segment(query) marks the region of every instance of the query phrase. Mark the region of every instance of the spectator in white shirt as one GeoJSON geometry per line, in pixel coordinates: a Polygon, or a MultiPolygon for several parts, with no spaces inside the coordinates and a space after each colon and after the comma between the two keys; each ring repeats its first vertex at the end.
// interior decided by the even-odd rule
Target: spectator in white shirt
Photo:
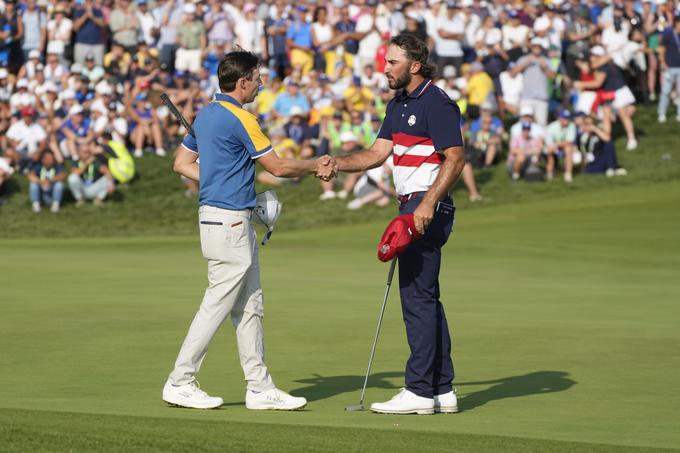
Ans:
{"type": "Polygon", "coordinates": [[[21,108],[30,106],[34,106],[36,100],[34,95],[29,92],[29,84],[27,79],[19,79],[16,84],[15,88],[16,92],[10,96],[10,110],[12,114],[18,112],[21,108]]]}
{"type": "Polygon", "coordinates": [[[525,53],[525,49],[527,49],[530,30],[526,25],[522,24],[518,12],[515,10],[511,10],[508,14],[509,22],[502,25],[503,47],[511,61],[516,61],[525,53]]]}
{"type": "Polygon", "coordinates": [[[6,135],[9,147],[5,151],[6,156],[15,162],[19,162],[20,167],[23,168],[30,163],[38,160],[41,152],[45,149],[47,135],[44,129],[40,125],[35,122],[36,111],[30,106],[25,106],[20,110],[21,120],[15,122],[9,129],[6,135]]]}
{"type": "Polygon", "coordinates": [[[512,70],[516,63],[510,63],[507,70],[502,72],[499,77],[502,95],[501,99],[503,106],[503,111],[508,112],[513,115],[518,115],[520,106],[520,101],[523,84],[523,75],[520,73],[513,73],[512,70]]]}
{"type": "Polygon", "coordinates": [[[465,22],[458,5],[453,1],[447,1],[446,10],[446,15],[435,20],[436,33],[434,33],[435,49],[437,57],[437,65],[439,69],[449,65],[454,66],[458,72],[464,60],[463,58],[464,54],[462,44],[465,32],[465,22]]]}
{"type": "Polygon", "coordinates": [[[64,6],[60,3],[56,5],[56,6],[53,12],[53,18],[47,22],[47,53],[56,55],[61,61],[63,63],[65,62],[64,53],[65,47],[70,43],[73,26],[72,20],[66,17],[64,6]]]}

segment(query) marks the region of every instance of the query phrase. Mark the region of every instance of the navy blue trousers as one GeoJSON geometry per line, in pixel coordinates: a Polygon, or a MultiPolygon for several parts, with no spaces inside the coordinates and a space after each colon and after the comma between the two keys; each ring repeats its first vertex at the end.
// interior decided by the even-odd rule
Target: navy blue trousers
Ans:
{"type": "MultiPolygon", "coordinates": [[[[408,341],[411,353],[406,365],[405,374],[405,383],[407,389],[419,396],[428,398],[451,391],[454,374],[453,362],[451,356],[451,341],[447,322],[443,306],[440,301],[439,276],[442,246],[446,243],[453,227],[454,209],[440,209],[435,215],[424,236],[419,240],[412,243],[406,251],[399,256],[399,274],[401,303],[408,341]]],[[[416,195],[400,206],[400,214],[413,213],[422,199],[422,195],[416,195]]],[[[452,207],[454,202],[448,197],[442,201],[452,207]]]]}

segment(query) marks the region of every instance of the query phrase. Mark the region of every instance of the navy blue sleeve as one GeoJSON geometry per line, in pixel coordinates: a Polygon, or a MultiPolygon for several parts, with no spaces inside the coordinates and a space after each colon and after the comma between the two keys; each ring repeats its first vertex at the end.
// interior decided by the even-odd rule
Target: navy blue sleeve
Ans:
{"type": "Polygon", "coordinates": [[[391,125],[392,117],[391,113],[394,100],[391,100],[388,104],[386,108],[386,114],[382,124],[379,131],[378,130],[377,138],[379,138],[391,141],[393,140],[392,135],[392,129],[391,125]]]}
{"type": "Polygon", "coordinates": [[[433,99],[431,104],[427,110],[427,120],[428,134],[433,143],[435,150],[439,151],[456,146],[463,146],[463,141],[461,129],[461,114],[457,104],[453,101],[444,93],[440,91],[433,95],[433,99]]]}

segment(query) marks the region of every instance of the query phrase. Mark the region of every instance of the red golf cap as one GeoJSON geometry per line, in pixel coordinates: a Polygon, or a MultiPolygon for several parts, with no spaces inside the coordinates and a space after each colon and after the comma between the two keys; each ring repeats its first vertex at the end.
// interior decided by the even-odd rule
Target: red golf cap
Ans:
{"type": "Polygon", "coordinates": [[[405,251],[412,241],[419,239],[421,235],[416,229],[413,214],[405,214],[398,216],[390,222],[382,236],[378,249],[378,256],[379,260],[386,262],[405,251]]]}
{"type": "Polygon", "coordinates": [[[34,112],[33,108],[29,106],[24,106],[26,107],[21,108],[20,112],[21,116],[33,116],[34,112]]]}

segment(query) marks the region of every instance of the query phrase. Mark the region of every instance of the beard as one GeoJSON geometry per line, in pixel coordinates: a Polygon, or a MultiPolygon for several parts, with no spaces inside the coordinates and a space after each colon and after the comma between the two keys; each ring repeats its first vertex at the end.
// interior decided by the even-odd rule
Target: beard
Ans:
{"type": "Polygon", "coordinates": [[[409,85],[412,79],[412,75],[407,71],[400,77],[392,79],[388,79],[388,85],[390,89],[395,90],[403,89],[409,85]]]}

